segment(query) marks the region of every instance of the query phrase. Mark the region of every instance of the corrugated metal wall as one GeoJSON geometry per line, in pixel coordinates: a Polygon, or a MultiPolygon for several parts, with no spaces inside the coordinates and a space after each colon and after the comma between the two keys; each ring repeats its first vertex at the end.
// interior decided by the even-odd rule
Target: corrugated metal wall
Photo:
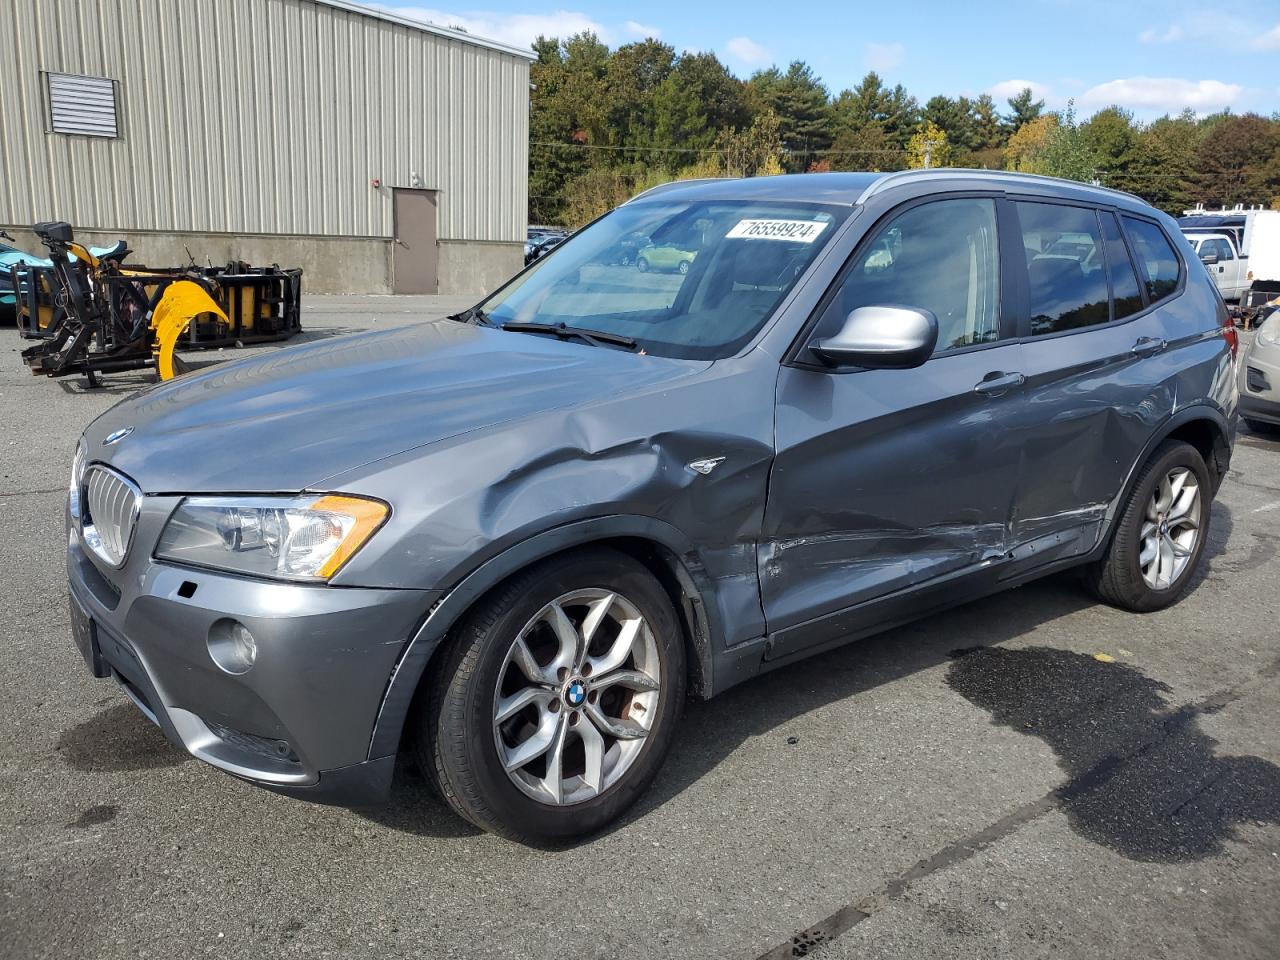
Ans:
{"type": "Polygon", "coordinates": [[[516,56],[305,0],[0,0],[0,222],[19,225],[56,217],[86,228],[388,237],[392,234],[391,186],[409,186],[416,170],[423,187],[439,190],[440,239],[516,241],[525,239],[529,62],[516,56]],[[121,138],[112,140],[47,133],[41,70],[104,76],[119,80],[121,138]]]}

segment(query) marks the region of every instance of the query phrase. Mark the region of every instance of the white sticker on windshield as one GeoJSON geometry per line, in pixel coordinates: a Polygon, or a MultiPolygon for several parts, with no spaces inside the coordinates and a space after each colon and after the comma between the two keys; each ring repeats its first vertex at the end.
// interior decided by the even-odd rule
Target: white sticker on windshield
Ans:
{"type": "Polygon", "coordinates": [[[726,234],[726,238],[776,240],[805,243],[812,243],[823,231],[829,223],[817,220],[745,219],[740,221],[726,234]]]}

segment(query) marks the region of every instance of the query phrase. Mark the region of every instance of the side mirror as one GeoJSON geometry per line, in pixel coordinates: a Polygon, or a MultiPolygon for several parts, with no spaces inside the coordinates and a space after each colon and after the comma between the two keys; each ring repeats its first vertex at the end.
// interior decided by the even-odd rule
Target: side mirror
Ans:
{"type": "Polygon", "coordinates": [[[1219,255],[1215,252],[1207,252],[1200,255],[1201,262],[1207,265],[1215,264],[1219,262],[1219,255]]]}
{"type": "Polygon", "coordinates": [[[856,367],[890,369],[905,369],[920,366],[933,354],[939,332],[937,319],[931,311],[919,308],[893,305],[861,306],[848,315],[842,328],[835,336],[816,341],[810,345],[810,350],[825,364],[832,367],[856,367]]]}

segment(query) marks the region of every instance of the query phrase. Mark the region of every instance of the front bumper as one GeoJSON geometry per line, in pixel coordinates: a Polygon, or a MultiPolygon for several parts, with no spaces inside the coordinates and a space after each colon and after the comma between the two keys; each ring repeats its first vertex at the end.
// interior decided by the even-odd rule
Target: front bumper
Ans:
{"type": "Polygon", "coordinates": [[[76,523],[67,517],[67,565],[74,623],[78,611],[92,623],[77,640],[96,675],[113,677],[174,744],[216,767],[271,789],[322,801],[352,804],[380,800],[388,790],[395,755],[370,756],[372,732],[391,673],[404,647],[438,595],[429,591],[352,588],[270,582],[154,561],[149,553],[179,497],[144,497],[130,553],[122,569],[111,569],[81,543],[76,523]],[[255,636],[258,652],[254,665],[243,674],[229,675],[209,655],[208,636],[213,624],[224,617],[240,621],[255,636]]]}

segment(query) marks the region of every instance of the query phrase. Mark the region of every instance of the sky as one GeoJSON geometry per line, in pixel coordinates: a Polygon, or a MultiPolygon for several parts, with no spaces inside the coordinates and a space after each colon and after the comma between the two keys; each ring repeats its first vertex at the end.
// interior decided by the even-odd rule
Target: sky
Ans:
{"type": "Polygon", "coordinates": [[[868,70],[876,70],[889,85],[901,83],[922,102],[935,94],[974,96],[990,92],[1000,104],[1028,85],[1054,110],[1073,100],[1080,117],[1117,103],[1144,120],[1188,107],[1203,115],[1226,108],[1269,115],[1280,110],[1280,1],[1236,0],[1219,6],[1183,0],[988,0],[980,6],[961,0],[869,3],[858,0],[822,0],[716,3],[671,0],[619,3],[590,1],[540,4],[526,0],[477,0],[445,6],[383,0],[379,5],[402,15],[447,26],[457,25],[476,35],[526,48],[537,35],[564,37],[591,29],[612,47],[651,36],[682,50],[712,50],[741,78],[761,68],[801,59],[810,64],[834,94],[857,83],[868,70]]]}

